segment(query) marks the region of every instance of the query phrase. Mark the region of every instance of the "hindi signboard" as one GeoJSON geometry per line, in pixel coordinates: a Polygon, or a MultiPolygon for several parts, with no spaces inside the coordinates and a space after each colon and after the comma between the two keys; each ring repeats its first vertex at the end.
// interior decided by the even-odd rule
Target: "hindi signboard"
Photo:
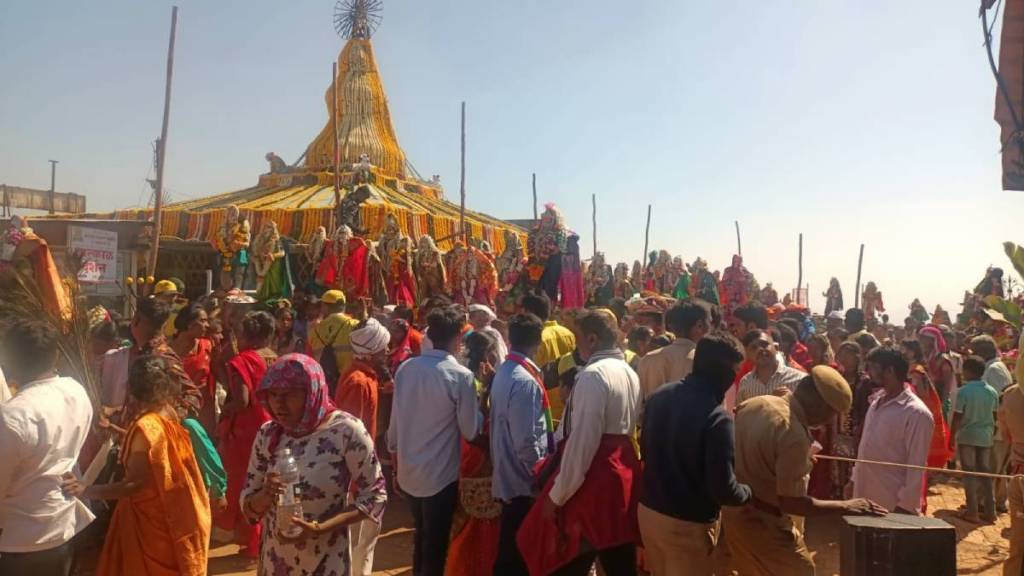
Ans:
{"type": "Polygon", "coordinates": [[[78,274],[79,283],[94,284],[114,284],[117,279],[117,256],[118,238],[116,232],[80,226],[68,226],[68,249],[73,253],[79,254],[82,259],[83,265],[78,274]]]}

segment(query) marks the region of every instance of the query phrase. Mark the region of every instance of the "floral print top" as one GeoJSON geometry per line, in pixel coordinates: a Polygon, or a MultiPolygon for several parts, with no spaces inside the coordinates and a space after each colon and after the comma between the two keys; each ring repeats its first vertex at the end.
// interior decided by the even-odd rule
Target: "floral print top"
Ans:
{"type": "MultiPolygon", "coordinates": [[[[282,435],[273,453],[270,448],[270,422],[260,429],[251,454],[246,481],[241,496],[242,502],[262,488],[266,474],[273,469],[276,450],[289,448],[299,468],[302,510],[306,520],[323,522],[343,511],[349,498],[349,487],[353,488],[352,504],[374,521],[381,522],[387,498],[384,479],[370,436],[361,422],[347,413],[335,411],[313,433],[300,437],[282,435]]],[[[350,576],[349,533],[347,528],[295,543],[282,542],[276,531],[276,509],[272,508],[260,518],[250,517],[251,522],[263,521],[261,552],[258,572],[259,576],[350,576]]]]}

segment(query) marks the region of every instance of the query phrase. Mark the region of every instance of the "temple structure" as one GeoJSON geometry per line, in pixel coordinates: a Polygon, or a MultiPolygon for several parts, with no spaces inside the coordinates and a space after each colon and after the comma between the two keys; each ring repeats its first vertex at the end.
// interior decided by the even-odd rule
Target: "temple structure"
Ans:
{"type": "MultiPolygon", "coordinates": [[[[443,251],[451,248],[459,236],[460,205],[446,200],[438,177],[426,181],[410,166],[395,133],[367,26],[354,26],[337,60],[337,96],[332,83],[325,95],[328,114],[325,126],[308,146],[300,161],[288,166],[277,154],[267,153],[270,171],[260,176],[254,187],[166,205],[162,214],[160,271],[166,275],[187,274],[189,270],[211,268],[203,254],[214,257],[209,244],[226,219],[228,206],[236,206],[255,232],[270,220],[276,223],[280,235],[302,245],[311,241],[320,226],[332,232],[340,222],[347,199],[358,191],[365,201],[349,203],[356,208],[360,227],[355,233],[376,239],[383,229],[388,215],[396,217],[402,233],[415,239],[429,234],[443,251]],[[174,257],[176,253],[189,253],[189,258],[174,257]],[[335,189],[336,165],[339,190],[335,189]],[[341,154],[335,159],[336,146],[341,154]]],[[[471,243],[487,242],[496,253],[503,251],[508,231],[525,238],[527,232],[518,226],[466,209],[466,224],[471,243]]],[[[152,219],[152,208],[115,211],[113,218],[129,220],[152,219]]]]}

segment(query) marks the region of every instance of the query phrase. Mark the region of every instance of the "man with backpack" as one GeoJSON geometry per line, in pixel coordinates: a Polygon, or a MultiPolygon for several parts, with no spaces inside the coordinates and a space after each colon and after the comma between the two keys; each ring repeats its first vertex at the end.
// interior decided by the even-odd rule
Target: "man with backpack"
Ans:
{"type": "Polygon", "coordinates": [[[313,358],[317,359],[323,368],[332,397],[338,384],[341,374],[345,372],[352,362],[353,354],[350,339],[351,332],[360,322],[346,313],[346,296],[341,290],[328,290],[320,299],[323,319],[310,330],[309,342],[313,358]]]}

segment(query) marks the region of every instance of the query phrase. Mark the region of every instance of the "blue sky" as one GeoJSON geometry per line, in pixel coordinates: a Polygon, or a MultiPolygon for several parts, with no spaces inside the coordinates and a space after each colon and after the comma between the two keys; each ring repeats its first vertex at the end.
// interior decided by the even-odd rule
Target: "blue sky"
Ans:
{"type": "MultiPolygon", "coordinates": [[[[406,154],[423,175],[440,173],[452,199],[458,197],[458,103],[468,101],[468,191],[470,207],[511,219],[531,214],[530,173],[537,172],[540,201],[558,203],[590,254],[590,194],[598,194],[599,246],[614,261],[639,258],[647,203],[655,206],[650,243],[692,261],[698,254],[723,269],[735,249],[733,220],[740,219],[746,263],[759,279],[786,290],[797,283],[797,234],[804,233],[804,274],[817,309],[830,276],[838,276],[852,305],[858,246],[866,243],[864,279],[878,282],[895,319],[902,319],[911,298],[957,310],[963,290],[974,286],[990,263],[1010,267],[1000,248],[1002,240],[1024,241],[1019,235],[1020,194],[1000,191],[997,125],[993,122],[994,84],[985,59],[976,4],[957,1],[771,0],[724,3],[661,1],[558,0],[553,1],[385,0],[384,22],[373,39],[396,129],[406,154]]],[[[49,182],[48,158],[60,159],[57,188],[87,194],[91,210],[125,207],[147,202],[152,140],[159,134],[170,2],[126,0],[91,2],[36,0],[4,3],[0,27],[0,182],[45,188],[49,182]]],[[[166,178],[172,201],[252,186],[270,150],[293,162],[323,126],[331,62],[343,44],[332,28],[333,1],[182,0],[166,178]]]]}

